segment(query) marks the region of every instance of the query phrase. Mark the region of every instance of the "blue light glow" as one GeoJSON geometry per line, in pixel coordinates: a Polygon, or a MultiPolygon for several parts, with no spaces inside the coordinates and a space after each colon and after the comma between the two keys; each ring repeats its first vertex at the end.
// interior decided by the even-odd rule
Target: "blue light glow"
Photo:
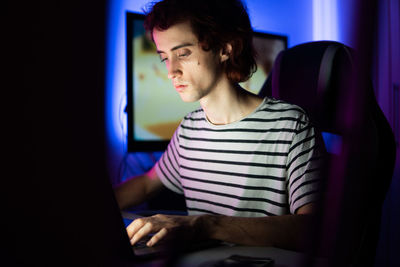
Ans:
{"type": "Polygon", "coordinates": [[[288,46],[291,47],[298,44],[312,40],[313,36],[312,34],[313,20],[312,0],[267,0],[269,1],[261,0],[244,0],[247,6],[253,28],[257,30],[286,35],[288,36],[288,46]]]}
{"type": "Polygon", "coordinates": [[[342,151],[342,137],[338,135],[332,133],[326,132],[322,132],[322,136],[324,141],[327,152],[332,153],[330,154],[340,155],[342,151]]]}
{"type": "Polygon", "coordinates": [[[135,1],[123,0],[112,0],[108,1],[107,25],[106,62],[106,72],[105,83],[106,87],[105,98],[105,105],[106,131],[109,169],[112,179],[118,179],[117,174],[126,149],[126,132],[127,126],[126,115],[124,111],[126,103],[126,42],[125,29],[126,11],[130,11],[142,13],[142,8],[150,1],[146,0],[135,1]]]}
{"type": "Polygon", "coordinates": [[[338,37],[337,4],[337,0],[313,0],[312,4],[313,14],[313,40],[330,40],[337,41],[338,37]]]}

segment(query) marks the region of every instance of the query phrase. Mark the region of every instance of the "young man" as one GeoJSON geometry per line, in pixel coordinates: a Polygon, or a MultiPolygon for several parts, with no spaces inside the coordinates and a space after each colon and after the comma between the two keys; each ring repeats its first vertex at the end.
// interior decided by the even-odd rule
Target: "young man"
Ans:
{"type": "Polygon", "coordinates": [[[189,216],[176,216],[158,215],[133,221],[127,228],[132,245],[149,233],[155,233],[147,245],[152,246],[165,237],[183,232],[186,239],[207,238],[248,245],[270,245],[294,249],[311,212],[318,190],[318,148],[316,144],[314,130],[310,125],[304,111],[298,107],[274,99],[262,98],[241,88],[238,83],[247,80],[256,68],[252,43],[252,28],[246,11],[240,0],[197,0],[193,1],[177,0],[164,0],[154,5],[146,18],[146,27],[152,35],[161,59],[165,64],[170,78],[182,100],[188,102],[199,101],[202,108],[187,115],[176,131],[167,149],[157,164],[148,173],[128,180],[116,188],[116,196],[121,209],[141,203],[164,186],[185,196],[189,216]]]}

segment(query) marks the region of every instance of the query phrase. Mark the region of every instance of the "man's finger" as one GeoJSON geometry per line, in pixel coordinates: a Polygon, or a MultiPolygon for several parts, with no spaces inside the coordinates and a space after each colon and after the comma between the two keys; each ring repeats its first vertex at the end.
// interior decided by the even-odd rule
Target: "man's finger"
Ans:
{"type": "Polygon", "coordinates": [[[151,247],[152,246],[154,245],[162,239],[167,235],[168,231],[166,228],[163,228],[156,234],[147,242],[147,246],[151,247]]]}
{"type": "Polygon", "coordinates": [[[131,239],[136,233],[136,232],[144,226],[146,222],[146,220],[141,218],[142,219],[137,219],[130,223],[126,228],[127,234],[128,232],[128,237],[131,239]]]}
{"type": "Polygon", "coordinates": [[[138,241],[144,237],[152,232],[156,231],[156,229],[153,229],[153,224],[149,222],[147,222],[144,226],[139,229],[133,236],[130,241],[131,241],[131,245],[133,245],[138,241]]]}

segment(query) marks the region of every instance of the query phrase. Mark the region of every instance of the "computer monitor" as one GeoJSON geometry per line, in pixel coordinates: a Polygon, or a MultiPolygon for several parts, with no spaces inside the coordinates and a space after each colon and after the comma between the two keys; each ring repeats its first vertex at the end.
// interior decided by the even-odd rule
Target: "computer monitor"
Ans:
{"type": "MultiPolygon", "coordinates": [[[[128,130],[127,143],[129,152],[148,151],[164,151],[175,130],[185,115],[199,107],[199,103],[186,103],[182,101],[167,76],[167,70],[157,54],[155,45],[144,29],[143,24],[145,16],[137,13],[127,12],[126,16],[127,42],[127,98],[128,130]]],[[[266,80],[271,70],[274,61],[279,52],[287,48],[287,36],[260,32],[255,32],[253,41],[257,54],[257,70],[249,80],[240,85],[245,88],[257,94],[266,80]]]]}

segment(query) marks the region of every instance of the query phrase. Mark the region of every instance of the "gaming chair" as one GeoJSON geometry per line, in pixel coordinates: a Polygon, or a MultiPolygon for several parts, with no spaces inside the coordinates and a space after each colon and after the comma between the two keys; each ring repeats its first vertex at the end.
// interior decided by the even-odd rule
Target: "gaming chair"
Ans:
{"type": "Polygon", "coordinates": [[[319,234],[314,241],[313,252],[328,258],[329,266],[343,266],[344,262],[359,266],[373,266],[379,235],[382,206],[392,178],[395,159],[395,142],[391,128],[376,101],[371,83],[368,76],[358,72],[357,53],[341,43],[330,41],[320,41],[301,44],[281,52],[277,57],[270,75],[260,91],[260,95],[276,98],[302,107],[308,114],[311,121],[318,131],[322,132],[328,153],[323,177],[324,182],[322,188],[323,195],[316,223],[319,234]]]}

